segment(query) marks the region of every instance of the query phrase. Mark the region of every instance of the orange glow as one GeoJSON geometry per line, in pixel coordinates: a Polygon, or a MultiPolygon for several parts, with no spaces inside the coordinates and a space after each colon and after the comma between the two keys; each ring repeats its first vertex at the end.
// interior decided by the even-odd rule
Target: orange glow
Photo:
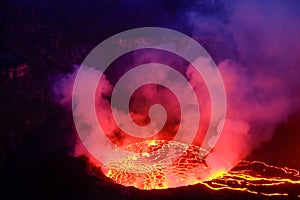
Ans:
{"type": "Polygon", "coordinates": [[[129,156],[122,156],[110,162],[106,168],[109,169],[106,175],[114,180],[118,183],[127,186],[134,186],[141,189],[161,189],[194,184],[209,177],[209,168],[203,159],[200,158],[199,155],[201,148],[195,145],[189,145],[175,141],[157,140],[150,140],[142,142],[131,144],[125,147],[124,150],[137,153],[129,156]]]}
{"type": "Polygon", "coordinates": [[[227,172],[228,169],[221,169],[213,171],[206,163],[205,159],[199,158],[199,153],[202,149],[198,146],[194,145],[189,145],[174,141],[156,140],[150,140],[142,142],[131,144],[125,147],[124,150],[137,153],[132,156],[122,156],[110,162],[107,166],[103,167],[105,175],[113,180],[117,183],[126,186],[133,186],[140,189],[163,189],[198,184],[202,184],[213,190],[234,190],[270,196],[279,195],[288,195],[284,186],[291,186],[300,188],[300,180],[299,171],[285,167],[281,167],[271,166],[259,161],[243,161],[230,171],[227,172]],[[178,149],[184,150],[182,155],[179,158],[175,157],[178,149]],[[172,159],[172,164],[165,164],[164,159],[172,159]]]}

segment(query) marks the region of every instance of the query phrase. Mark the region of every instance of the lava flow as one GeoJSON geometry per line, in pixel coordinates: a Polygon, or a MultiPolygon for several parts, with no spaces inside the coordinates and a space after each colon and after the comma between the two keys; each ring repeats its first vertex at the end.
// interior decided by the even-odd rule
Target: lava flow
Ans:
{"type": "MultiPolygon", "coordinates": [[[[188,145],[180,142],[160,140],[149,140],[138,143],[130,144],[123,149],[137,154],[128,156],[122,155],[122,151],[118,152],[120,157],[110,161],[103,169],[105,175],[113,180],[117,183],[126,186],[133,186],[140,189],[163,189],[198,184],[202,184],[213,190],[222,190],[222,189],[242,191],[270,196],[277,195],[289,195],[291,191],[286,188],[292,188],[292,191],[300,191],[300,179],[299,171],[285,167],[279,167],[271,166],[259,161],[243,161],[227,173],[228,168],[223,170],[214,171],[206,163],[205,158],[201,158],[201,154],[204,150],[195,145],[188,145]]],[[[292,195],[300,196],[300,192],[297,193],[292,195]]]]}

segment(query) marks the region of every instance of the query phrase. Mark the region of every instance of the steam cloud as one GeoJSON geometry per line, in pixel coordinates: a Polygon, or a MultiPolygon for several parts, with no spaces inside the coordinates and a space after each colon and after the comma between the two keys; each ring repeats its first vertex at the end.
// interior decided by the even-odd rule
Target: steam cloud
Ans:
{"type": "MultiPolygon", "coordinates": [[[[300,85],[298,64],[300,60],[299,54],[300,50],[299,29],[300,20],[298,16],[296,2],[270,1],[266,2],[254,1],[224,1],[224,11],[221,15],[207,14],[201,14],[191,8],[176,10],[176,19],[181,20],[184,15],[193,37],[201,39],[206,36],[212,37],[212,41],[217,41],[217,45],[209,50],[213,58],[217,56],[218,66],[224,81],[227,97],[227,116],[222,134],[217,144],[207,159],[208,164],[215,169],[221,168],[225,166],[215,161],[223,159],[233,166],[247,155],[260,144],[271,139],[275,129],[291,114],[299,110],[298,104],[300,97],[297,90],[300,85]]],[[[107,119],[104,126],[108,133],[107,137],[121,146],[133,141],[127,140],[123,133],[118,130],[107,110],[109,103],[107,99],[100,98],[103,114],[107,119]]],[[[59,78],[54,90],[58,95],[60,103],[70,107],[72,87],[76,73],[59,78]]],[[[142,94],[151,99],[164,98],[162,104],[167,105],[171,108],[176,108],[176,104],[165,91],[159,93],[156,86],[146,86],[141,93],[136,93],[137,97],[142,94]]],[[[190,65],[185,73],[197,93],[203,92],[203,85],[195,85],[202,80],[190,65]]],[[[98,94],[106,94],[112,91],[112,86],[106,79],[101,82],[103,88],[98,94]]],[[[78,142],[74,151],[74,156],[87,155],[85,150],[78,142]]],[[[165,130],[171,133],[175,133],[179,122],[174,119],[165,130]]],[[[134,113],[133,118],[140,122],[147,121],[144,113],[134,113]]],[[[86,71],[87,79],[95,78],[92,71],[86,71]]],[[[98,146],[100,142],[87,137],[90,142],[98,146]]],[[[203,96],[203,105],[207,105],[207,97],[203,96]]],[[[76,108],[85,112],[84,106],[76,108]]],[[[88,122],[88,116],[83,116],[84,120],[88,122]]],[[[204,118],[209,116],[204,113],[204,118]]],[[[172,111],[176,113],[176,109],[172,111]]]]}

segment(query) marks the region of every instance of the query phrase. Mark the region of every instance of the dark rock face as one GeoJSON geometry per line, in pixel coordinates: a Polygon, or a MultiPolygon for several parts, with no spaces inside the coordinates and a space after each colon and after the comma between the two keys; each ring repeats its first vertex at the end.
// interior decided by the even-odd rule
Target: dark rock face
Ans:
{"type": "Polygon", "coordinates": [[[51,112],[49,109],[50,107],[49,100],[47,100],[46,94],[31,75],[29,65],[24,61],[13,58],[9,58],[7,59],[1,59],[0,63],[1,65],[0,90],[0,126],[1,130],[0,143],[1,143],[0,148],[1,153],[0,160],[0,166],[2,165],[6,158],[11,153],[15,151],[22,142],[25,137],[38,127],[49,117],[51,112]]]}

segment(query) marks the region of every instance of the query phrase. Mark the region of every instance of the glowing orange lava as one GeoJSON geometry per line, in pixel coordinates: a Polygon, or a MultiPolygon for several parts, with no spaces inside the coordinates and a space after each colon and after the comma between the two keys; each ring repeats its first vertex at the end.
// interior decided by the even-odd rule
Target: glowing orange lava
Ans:
{"type": "Polygon", "coordinates": [[[205,150],[195,145],[188,145],[180,142],[161,140],[149,140],[138,143],[130,144],[123,149],[125,150],[136,153],[130,156],[122,155],[121,151],[116,153],[119,157],[110,161],[106,168],[106,176],[118,183],[127,186],[133,186],[142,189],[161,189],[195,184],[201,181],[211,179],[224,173],[227,171],[219,171],[212,176],[211,170],[201,155],[205,154],[205,150]]]}
{"type": "Polygon", "coordinates": [[[124,149],[128,151],[137,153],[130,156],[123,155],[111,161],[105,168],[105,175],[116,182],[125,186],[133,186],[140,189],[162,189],[197,184],[202,184],[213,190],[233,190],[242,191],[270,196],[279,195],[289,195],[288,188],[292,188],[292,191],[299,191],[296,195],[300,196],[300,181],[299,171],[285,167],[281,167],[271,166],[259,161],[243,161],[236,166],[231,171],[221,170],[212,173],[210,166],[207,165],[204,159],[199,156],[204,150],[197,146],[184,144],[179,142],[160,140],[152,140],[128,145],[124,149]]]}
{"type": "Polygon", "coordinates": [[[248,192],[256,194],[260,194],[268,196],[286,196],[290,195],[300,197],[300,178],[298,170],[292,169],[285,167],[280,167],[268,165],[266,163],[258,161],[243,161],[237,165],[237,166],[227,173],[221,176],[209,181],[200,182],[213,190],[221,190],[225,189],[230,190],[235,190],[248,192]]]}

